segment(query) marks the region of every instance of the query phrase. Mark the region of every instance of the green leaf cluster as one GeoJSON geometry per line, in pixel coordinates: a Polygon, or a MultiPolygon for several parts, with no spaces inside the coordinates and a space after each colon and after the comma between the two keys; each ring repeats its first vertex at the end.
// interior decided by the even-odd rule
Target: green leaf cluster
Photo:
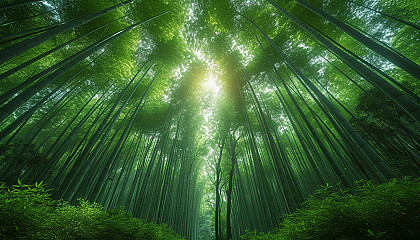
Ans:
{"type": "Polygon", "coordinates": [[[277,230],[269,233],[249,232],[241,238],[250,240],[299,239],[355,239],[359,240],[368,239],[418,239],[420,232],[419,228],[420,220],[420,179],[405,178],[401,180],[395,180],[379,185],[366,181],[359,181],[355,183],[353,188],[345,192],[341,192],[328,185],[309,198],[298,211],[286,217],[277,230]]]}
{"type": "Polygon", "coordinates": [[[0,224],[0,239],[132,239],[171,240],[180,239],[166,224],[159,225],[151,223],[146,223],[141,220],[134,217],[121,208],[105,211],[101,205],[80,199],[78,206],[73,206],[61,200],[54,200],[41,182],[34,185],[24,185],[19,180],[17,185],[7,186],[3,182],[0,186],[0,224]]]}

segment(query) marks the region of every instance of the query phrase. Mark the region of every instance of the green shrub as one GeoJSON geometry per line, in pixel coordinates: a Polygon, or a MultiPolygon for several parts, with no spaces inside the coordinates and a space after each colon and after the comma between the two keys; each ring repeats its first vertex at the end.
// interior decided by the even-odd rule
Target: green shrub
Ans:
{"type": "Polygon", "coordinates": [[[411,239],[420,239],[420,179],[412,179],[406,178],[402,180],[393,180],[385,184],[375,185],[370,182],[356,182],[354,187],[345,193],[335,191],[330,187],[325,187],[319,191],[307,201],[303,204],[301,209],[290,215],[283,221],[278,229],[268,234],[253,232],[248,233],[241,238],[250,240],[299,239],[337,239],[346,240],[353,239],[357,240],[372,239],[396,240],[411,239]]]}
{"type": "Polygon", "coordinates": [[[33,186],[25,185],[18,181],[18,185],[14,185],[10,187],[6,187],[4,183],[0,185],[0,217],[1,221],[0,225],[0,239],[17,239],[21,238],[36,239],[40,232],[43,228],[41,220],[48,217],[54,210],[55,206],[59,205],[59,202],[52,200],[47,192],[40,183],[33,186]]]}
{"type": "Polygon", "coordinates": [[[4,184],[0,185],[0,232],[0,239],[131,239],[154,240],[171,240],[180,239],[167,225],[158,225],[151,223],[145,223],[140,219],[135,218],[121,208],[112,210],[105,211],[100,205],[79,199],[79,204],[75,206],[70,205],[62,201],[53,200],[47,190],[43,188],[42,183],[34,186],[22,185],[19,180],[18,184],[8,187],[4,184]]]}

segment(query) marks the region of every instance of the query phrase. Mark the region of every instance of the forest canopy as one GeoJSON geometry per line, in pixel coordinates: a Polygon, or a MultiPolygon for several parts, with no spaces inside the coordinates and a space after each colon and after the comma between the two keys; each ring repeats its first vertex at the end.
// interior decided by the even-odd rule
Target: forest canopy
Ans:
{"type": "Polygon", "coordinates": [[[315,0],[126,0],[3,0],[0,4],[0,182],[34,184],[43,181],[51,190],[51,197],[75,204],[81,199],[102,205],[104,209],[123,208],[135,217],[157,224],[166,224],[180,236],[189,239],[237,239],[249,231],[268,232],[274,229],[322,186],[334,186],[337,192],[347,192],[357,180],[379,185],[395,178],[420,177],[420,25],[420,2],[408,0],[386,1],[351,0],[343,1],[315,0]]]}

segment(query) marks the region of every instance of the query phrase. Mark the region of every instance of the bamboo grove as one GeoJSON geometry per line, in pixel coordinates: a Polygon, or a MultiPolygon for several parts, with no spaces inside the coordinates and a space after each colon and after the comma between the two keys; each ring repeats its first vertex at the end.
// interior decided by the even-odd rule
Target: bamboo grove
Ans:
{"type": "Polygon", "coordinates": [[[417,1],[401,0],[396,1],[248,0],[180,0],[176,1],[154,0],[98,0],[94,1],[68,0],[23,1],[5,0],[0,6],[0,181],[14,183],[19,179],[24,183],[45,182],[53,191],[53,196],[74,203],[80,198],[99,203],[108,208],[123,206],[136,217],[157,223],[166,223],[180,235],[189,239],[205,239],[203,229],[208,228],[215,239],[237,239],[248,230],[268,231],[277,227],[285,215],[293,212],[321,185],[334,185],[343,190],[351,186],[354,181],[364,179],[379,183],[404,175],[419,176],[420,171],[419,42],[420,5],[417,1]]]}

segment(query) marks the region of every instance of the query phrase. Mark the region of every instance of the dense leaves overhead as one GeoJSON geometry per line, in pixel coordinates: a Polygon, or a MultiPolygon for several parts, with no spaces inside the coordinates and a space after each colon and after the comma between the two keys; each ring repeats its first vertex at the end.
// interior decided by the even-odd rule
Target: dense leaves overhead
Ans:
{"type": "Polygon", "coordinates": [[[380,184],[390,178],[420,174],[420,101],[419,2],[406,0],[391,1],[261,0],[176,0],[111,0],[51,0],[39,1],[5,0],[0,3],[0,155],[0,182],[14,183],[18,179],[29,184],[42,180],[53,189],[53,196],[74,203],[80,198],[100,203],[106,208],[123,206],[133,215],[154,223],[166,223],[180,235],[192,239],[207,237],[239,239],[247,230],[270,231],[321,185],[336,184],[344,191],[360,178],[380,184]]]}

